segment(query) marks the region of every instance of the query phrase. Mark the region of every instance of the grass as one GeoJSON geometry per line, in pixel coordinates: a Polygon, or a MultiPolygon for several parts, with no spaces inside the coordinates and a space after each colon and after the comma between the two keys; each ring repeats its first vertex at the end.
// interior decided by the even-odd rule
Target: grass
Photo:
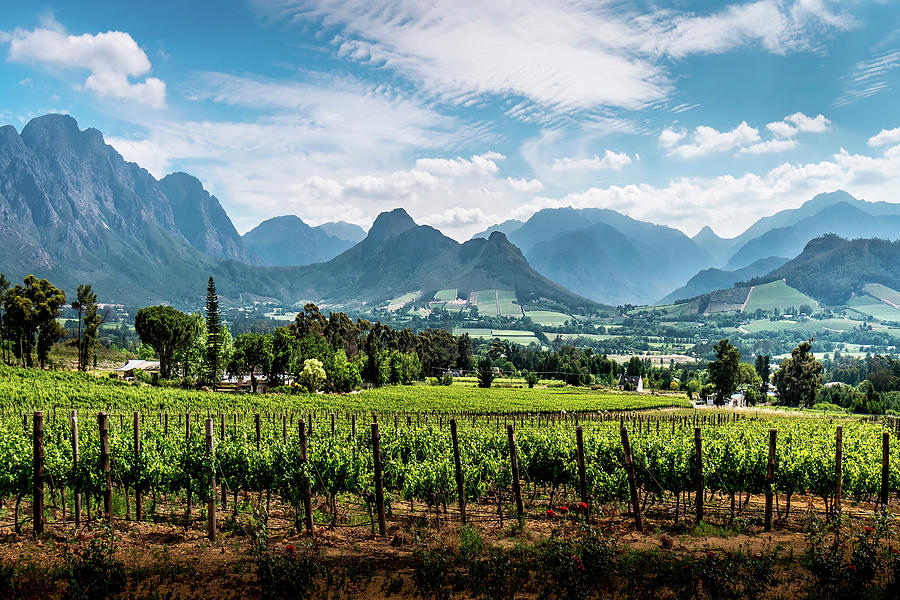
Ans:
{"type": "Polygon", "coordinates": [[[900,292],[881,284],[866,284],[863,289],[868,293],[878,299],[888,304],[891,304],[895,306],[900,306],[900,292]]]}
{"type": "Polygon", "coordinates": [[[563,326],[565,322],[574,319],[569,315],[554,311],[535,310],[533,311],[525,311],[525,316],[529,318],[535,323],[541,326],[547,326],[554,327],[563,326]]]}
{"type": "Polygon", "coordinates": [[[900,321],[900,310],[899,310],[871,296],[866,295],[850,298],[847,305],[853,310],[863,316],[882,321],[900,321]]]}
{"type": "Polygon", "coordinates": [[[396,310],[415,300],[420,296],[420,292],[409,292],[388,302],[387,305],[388,309],[396,310]]]}
{"type": "Polygon", "coordinates": [[[782,312],[789,307],[797,308],[803,304],[808,304],[815,310],[818,306],[817,302],[810,297],[789,286],[784,281],[781,280],[753,287],[746,304],[745,313],[751,314],[757,310],[761,310],[769,312],[777,308],[782,312]]]}

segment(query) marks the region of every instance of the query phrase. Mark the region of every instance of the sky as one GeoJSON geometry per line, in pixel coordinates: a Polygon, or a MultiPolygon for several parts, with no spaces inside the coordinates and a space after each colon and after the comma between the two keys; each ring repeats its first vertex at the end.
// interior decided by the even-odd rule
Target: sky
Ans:
{"type": "Polygon", "coordinates": [[[70,113],[82,128],[96,127],[121,154],[159,178],[173,171],[191,172],[220,200],[241,234],[273,215],[295,214],[311,225],[340,219],[368,227],[379,212],[403,206],[413,218],[461,241],[506,218],[526,219],[542,207],[609,207],[637,219],[673,226],[692,236],[705,224],[724,237],[737,235],[760,217],[798,206],[820,192],[842,189],[870,201],[900,202],[900,6],[889,1],[757,0],[748,2],[559,0],[293,0],[110,2],[0,2],[0,122],[22,128],[30,118],[51,112],[70,113]]]}

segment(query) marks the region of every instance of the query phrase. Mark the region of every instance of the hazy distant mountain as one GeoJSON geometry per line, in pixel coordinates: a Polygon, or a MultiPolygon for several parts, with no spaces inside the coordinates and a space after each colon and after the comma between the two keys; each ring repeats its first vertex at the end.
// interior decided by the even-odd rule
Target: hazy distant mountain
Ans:
{"type": "Polygon", "coordinates": [[[269,219],[261,223],[242,237],[243,243],[264,264],[272,266],[300,266],[330,260],[356,243],[330,236],[320,227],[311,227],[294,214],[269,219]]]}
{"type": "MultiPolygon", "coordinates": [[[[202,304],[208,276],[212,275],[224,300],[272,298],[291,303],[313,300],[328,305],[372,306],[410,291],[455,287],[462,289],[515,289],[521,301],[544,297],[574,308],[593,304],[532,271],[522,255],[501,233],[460,245],[431,227],[419,226],[401,209],[380,215],[366,238],[328,262],[299,267],[254,267],[232,258],[249,256],[217,200],[204,191],[197,180],[186,174],[173,174],[160,182],[136,164],[127,162],[93,129],[80,131],[74,119],[60,115],[49,115],[32,120],[19,134],[12,126],[0,127],[0,271],[15,281],[31,273],[47,278],[71,293],[79,283],[91,283],[103,300],[147,305],[163,300],[192,310],[202,304]]],[[[330,238],[323,229],[308,228],[313,234],[330,238]]],[[[288,219],[287,226],[298,227],[297,220],[288,219]]]]}
{"type": "Polygon", "coordinates": [[[628,303],[650,303],[660,296],[660,284],[647,274],[653,271],[651,253],[639,250],[619,231],[603,223],[598,223],[587,228],[560,233],[548,241],[538,243],[531,251],[529,261],[540,273],[553,273],[559,283],[575,292],[605,304],[618,305],[628,303]]]}
{"type": "MultiPolygon", "coordinates": [[[[597,301],[617,304],[652,302],[682,284],[699,270],[710,265],[706,252],[683,233],[672,228],[639,221],[608,209],[574,209],[570,207],[540,210],[509,234],[509,241],[520,248],[530,263],[545,276],[597,301]]],[[[494,227],[504,227],[506,223],[494,227]]]]}
{"type": "Polygon", "coordinates": [[[354,224],[341,221],[324,223],[316,227],[332,237],[355,244],[364,239],[366,235],[366,231],[359,226],[354,224]]]}
{"type": "Polygon", "coordinates": [[[514,232],[518,230],[524,224],[521,220],[511,219],[499,224],[494,225],[481,232],[478,233],[472,236],[472,238],[483,238],[487,239],[495,230],[505,234],[508,237],[514,232]]]}
{"type": "Polygon", "coordinates": [[[828,205],[811,215],[795,222],[793,225],[772,229],[757,237],[751,239],[739,248],[727,263],[726,268],[735,269],[751,263],[764,256],[795,256],[800,253],[809,241],[827,233],[833,233],[843,237],[852,238],[860,237],[894,239],[900,238],[900,209],[897,215],[873,215],[859,208],[859,202],[841,201],[828,205]]]}
{"type": "Polygon", "coordinates": [[[179,172],[168,175],[158,182],[159,187],[169,200],[176,226],[192,246],[211,256],[231,259],[251,264],[257,263],[245,247],[233,224],[215,196],[211,196],[202,186],[201,181],[188,174],[179,172]]]}
{"type": "Polygon", "coordinates": [[[694,243],[703,251],[711,265],[717,265],[723,263],[727,258],[730,250],[734,244],[733,240],[719,237],[709,226],[704,226],[696,235],[691,238],[694,243]]]}
{"type": "Polygon", "coordinates": [[[895,289],[900,289],[900,241],[889,241],[881,239],[863,239],[847,240],[835,235],[827,235],[808,242],[801,254],[766,277],[767,279],[784,278],[789,285],[829,305],[838,305],[846,303],[852,293],[860,293],[865,283],[879,283],[895,289]]]}
{"type": "Polygon", "coordinates": [[[729,271],[713,268],[702,270],[693,277],[683,286],[674,291],[661,300],[658,304],[668,304],[678,300],[690,298],[717,290],[732,288],[736,283],[765,275],[785,264],[790,259],[781,257],[770,257],[760,259],[748,266],[734,271],[729,271]]]}

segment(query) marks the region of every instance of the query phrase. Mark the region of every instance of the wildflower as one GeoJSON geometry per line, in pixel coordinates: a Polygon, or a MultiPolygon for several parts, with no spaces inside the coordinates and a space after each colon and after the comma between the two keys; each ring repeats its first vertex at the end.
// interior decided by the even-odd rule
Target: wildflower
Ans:
{"type": "Polygon", "coordinates": [[[900,549],[899,551],[896,547],[892,547],[891,550],[891,551],[893,554],[897,554],[900,553],[900,549]]]}
{"type": "Polygon", "coordinates": [[[715,558],[715,553],[711,551],[708,551],[706,555],[707,559],[711,560],[715,558]]]}
{"type": "Polygon", "coordinates": [[[285,546],[285,552],[288,554],[292,554],[294,553],[294,549],[293,545],[289,544],[285,546]]]}
{"type": "Polygon", "coordinates": [[[546,512],[547,516],[551,518],[555,517],[556,516],[556,512],[552,509],[548,509],[546,512]]]}
{"type": "Polygon", "coordinates": [[[561,508],[560,506],[560,511],[562,514],[566,514],[569,510],[567,506],[562,506],[561,508]]]}
{"type": "Polygon", "coordinates": [[[873,533],[874,529],[870,526],[866,526],[865,529],[865,533],[868,534],[873,533]]]}
{"type": "Polygon", "coordinates": [[[588,508],[588,506],[586,502],[580,502],[578,506],[579,506],[579,509],[583,510],[587,510],[588,508]]]}
{"type": "Polygon", "coordinates": [[[852,564],[851,564],[847,566],[847,570],[856,572],[857,568],[856,565],[852,564]]]}

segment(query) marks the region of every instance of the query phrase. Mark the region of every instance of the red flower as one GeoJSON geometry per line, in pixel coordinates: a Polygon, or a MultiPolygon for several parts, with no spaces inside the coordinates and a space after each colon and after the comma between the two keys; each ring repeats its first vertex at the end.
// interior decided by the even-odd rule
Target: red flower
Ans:
{"type": "Polygon", "coordinates": [[[711,551],[708,551],[706,555],[707,559],[711,560],[715,558],[715,553],[711,551]]]}
{"type": "Polygon", "coordinates": [[[294,547],[290,544],[289,544],[285,546],[285,552],[288,554],[293,554],[294,552],[294,547]]]}
{"type": "Polygon", "coordinates": [[[548,509],[546,512],[547,516],[551,518],[555,517],[556,516],[556,512],[552,509],[548,509]]]}
{"type": "Polygon", "coordinates": [[[847,569],[851,571],[856,571],[857,569],[856,565],[852,564],[848,565],[847,569]]]}
{"type": "Polygon", "coordinates": [[[893,554],[897,554],[900,553],[896,547],[892,547],[891,550],[891,551],[893,554]]]}
{"type": "Polygon", "coordinates": [[[868,534],[873,532],[875,530],[870,526],[866,526],[865,528],[865,532],[868,534]]]}
{"type": "Polygon", "coordinates": [[[566,514],[569,510],[567,506],[563,506],[559,508],[561,513],[566,514]]]}
{"type": "Polygon", "coordinates": [[[586,502],[582,502],[578,504],[579,508],[583,510],[587,510],[588,509],[588,505],[586,502]]]}

